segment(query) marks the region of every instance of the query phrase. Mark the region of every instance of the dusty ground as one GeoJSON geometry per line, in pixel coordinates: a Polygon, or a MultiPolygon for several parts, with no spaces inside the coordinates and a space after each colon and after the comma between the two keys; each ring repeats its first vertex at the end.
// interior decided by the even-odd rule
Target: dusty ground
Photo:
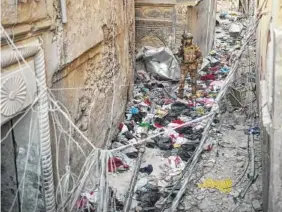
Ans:
{"type": "MultiPolygon", "coordinates": [[[[248,189],[244,197],[240,197],[240,192],[247,188],[247,184],[251,181],[248,177],[251,173],[252,162],[251,153],[251,143],[246,132],[249,128],[251,123],[245,119],[245,116],[239,111],[225,114],[221,122],[213,127],[213,131],[206,145],[212,145],[212,150],[204,152],[201,156],[199,163],[188,187],[186,194],[181,202],[184,203],[185,211],[190,212],[245,212],[260,211],[262,186],[261,183],[261,165],[260,142],[257,136],[254,136],[255,167],[255,172],[258,176],[255,181],[248,189]],[[219,180],[232,179],[232,187],[230,193],[224,193],[216,189],[209,189],[199,188],[197,185],[207,179],[219,180]]],[[[162,186],[162,179],[167,177],[164,172],[167,162],[163,155],[165,152],[158,149],[153,149],[147,148],[143,160],[143,165],[149,164],[153,164],[154,169],[152,173],[149,177],[149,180],[155,180],[157,185],[162,186]]],[[[115,174],[110,176],[111,185],[118,190],[117,196],[122,200],[128,188],[133,170],[122,173],[115,174]]],[[[137,179],[139,183],[148,178],[148,176],[140,173],[137,179]]],[[[135,200],[131,206],[135,206],[135,200]]]]}
{"type": "Polygon", "coordinates": [[[224,119],[222,125],[221,130],[214,128],[213,136],[207,141],[214,144],[211,151],[203,153],[202,155],[193,180],[190,184],[185,197],[184,200],[186,211],[200,212],[225,212],[229,211],[246,212],[259,211],[256,203],[261,201],[261,194],[262,190],[261,179],[261,166],[260,143],[259,139],[256,136],[254,140],[255,160],[255,172],[258,176],[255,182],[249,188],[244,199],[237,196],[246,188],[249,181],[248,177],[251,173],[251,145],[245,132],[250,127],[246,124],[244,124],[244,117],[233,112],[233,115],[227,115],[224,119]],[[230,193],[224,193],[216,189],[206,189],[200,188],[196,185],[209,178],[215,180],[232,179],[232,189],[230,193]],[[239,116],[235,119],[234,114],[239,116]],[[255,206],[258,210],[253,210],[255,206]]]}
{"type": "MultiPolygon", "coordinates": [[[[241,103],[246,107],[240,109],[232,107],[226,101],[222,103],[227,106],[227,111],[217,118],[219,122],[214,124],[209,138],[206,142],[206,147],[210,145],[209,150],[204,152],[201,156],[197,166],[180,205],[184,207],[184,211],[189,212],[246,212],[261,211],[261,195],[262,191],[261,178],[261,151],[259,138],[256,134],[253,139],[254,143],[254,148],[252,148],[251,136],[247,133],[250,128],[256,125],[256,118],[255,120],[256,109],[254,104],[255,96],[250,90],[250,84],[247,80],[254,63],[250,57],[254,52],[254,48],[250,48],[251,52],[247,50],[242,57],[241,66],[235,76],[236,80],[233,86],[238,88],[243,85],[247,91],[247,96],[241,103]],[[214,188],[199,188],[199,184],[203,183],[206,179],[215,180],[231,180],[230,191],[224,192],[214,188]],[[254,177],[252,170],[255,170],[254,177]],[[252,156],[254,153],[254,161],[252,156]]],[[[142,166],[152,163],[154,170],[150,175],[139,173],[136,187],[144,185],[149,181],[157,186],[164,187],[171,173],[167,165],[167,159],[163,150],[147,148],[142,162],[142,166]]],[[[110,185],[116,189],[118,198],[124,201],[124,194],[127,192],[134,167],[135,160],[131,160],[130,171],[110,175],[110,185]]],[[[218,11],[228,11],[230,5],[229,1],[218,1],[218,11]]],[[[137,203],[133,199],[132,208],[137,203]]]]}

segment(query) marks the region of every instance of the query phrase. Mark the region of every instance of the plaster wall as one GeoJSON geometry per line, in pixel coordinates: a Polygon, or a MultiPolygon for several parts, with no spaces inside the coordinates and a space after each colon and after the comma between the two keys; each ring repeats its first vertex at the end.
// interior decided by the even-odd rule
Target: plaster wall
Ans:
{"type": "MultiPolygon", "coordinates": [[[[65,108],[70,115],[70,118],[76,125],[91,141],[96,146],[104,148],[116,132],[115,126],[123,120],[125,107],[133,86],[133,73],[135,42],[135,17],[133,0],[117,1],[86,0],[80,1],[71,0],[67,2],[67,23],[62,25],[60,1],[19,1],[15,5],[15,1],[5,0],[1,2],[2,12],[2,24],[7,32],[17,45],[30,45],[32,40],[40,38],[45,55],[47,84],[52,94],[65,108]]],[[[79,172],[84,158],[75,145],[71,145],[71,153],[69,158],[64,145],[58,145],[55,133],[59,133],[58,128],[52,128],[51,132],[52,144],[52,151],[54,158],[54,165],[60,160],[59,172],[55,171],[55,182],[60,175],[65,173],[68,158],[75,173],[79,172]],[[56,151],[60,151],[59,157],[56,159],[56,151]]],[[[90,149],[81,137],[73,129],[71,134],[76,141],[87,153],[90,149]]],[[[30,197],[34,197],[38,185],[28,183],[30,197]]],[[[69,130],[67,121],[57,113],[60,122],[65,130],[69,130]]],[[[7,42],[3,34],[1,34],[1,47],[7,47],[7,42]]],[[[37,176],[38,171],[35,165],[34,169],[29,171],[31,176],[37,176]]],[[[31,211],[27,201],[22,211],[31,211]]],[[[54,113],[50,112],[50,124],[54,127],[52,118],[54,113]]],[[[17,158],[21,158],[20,149],[16,149],[17,158]]],[[[22,136],[28,136],[28,131],[21,131],[22,136]]],[[[22,152],[27,152],[27,147],[23,146],[22,152]]],[[[22,164],[19,165],[18,173],[21,173],[22,164]]],[[[10,151],[14,151],[10,145],[6,146],[10,151]]],[[[35,154],[34,157],[38,162],[39,156],[35,154]]],[[[38,146],[31,146],[34,152],[38,146]]],[[[33,139],[32,142],[38,142],[38,139],[33,139]]],[[[10,183],[14,185],[14,178],[10,183]]],[[[25,125],[20,123],[19,128],[25,125]]],[[[65,142],[63,137],[61,144],[65,142]]]]}
{"type": "Polygon", "coordinates": [[[177,51],[181,43],[181,37],[184,32],[192,32],[194,36],[194,40],[201,48],[205,56],[211,49],[213,44],[216,14],[216,0],[198,1],[191,1],[187,0],[179,1],[169,0],[164,2],[156,0],[135,0],[136,28],[136,45],[137,49],[147,45],[157,47],[166,46],[170,47],[173,51],[177,51]]]}
{"type": "MultiPolygon", "coordinates": [[[[52,75],[51,82],[52,86],[51,89],[53,93],[67,109],[72,120],[76,125],[91,141],[96,147],[106,147],[116,133],[116,125],[123,120],[125,107],[129,96],[129,92],[132,86],[132,76],[134,52],[134,1],[100,1],[95,4],[91,1],[84,1],[83,5],[73,3],[68,4],[68,11],[72,11],[74,15],[69,17],[69,21],[64,28],[65,38],[64,42],[70,41],[74,44],[67,44],[63,50],[66,57],[66,65],[52,75]],[[83,10],[82,5],[86,12],[73,12],[77,10],[83,10]]],[[[76,146],[72,146],[70,157],[73,170],[76,172],[80,171],[81,164],[84,162],[84,156],[78,152],[76,146]]],[[[74,130],[73,134],[75,138],[86,152],[91,150],[85,141],[74,130]]],[[[66,157],[67,151],[59,156],[68,160],[66,157]]],[[[64,172],[65,164],[61,162],[62,172],[64,172]]],[[[66,122],[63,118],[62,123],[66,122]]]]}
{"type": "Polygon", "coordinates": [[[212,48],[213,46],[214,35],[216,15],[216,0],[208,0],[204,1],[201,1],[197,6],[188,8],[188,16],[190,20],[189,21],[189,27],[191,31],[194,36],[194,41],[200,48],[203,54],[203,55],[207,55],[212,48]]]}
{"type": "Polygon", "coordinates": [[[259,1],[259,3],[257,11],[264,13],[259,24],[257,32],[257,63],[258,71],[257,84],[260,85],[258,94],[259,98],[259,103],[261,123],[263,133],[261,137],[263,157],[263,169],[264,173],[263,184],[263,202],[264,210],[269,212],[280,211],[282,210],[282,197],[281,193],[282,179],[282,160],[281,156],[282,146],[281,138],[282,134],[282,109],[281,98],[282,90],[281,79],[282,81],[281,68],[282,61],[281,54],[282,30],[281,26],[282,6],[282,1],[271,0],[273,1],[259,1]]]}
{"type": "Polygon", "coordinates": [[[37,1],[33,0],[29,1],[20,1],[6,0],[2,0],[1,3],[1,21],[2,25],[6,27],[9,26],[16,24],[29,24],[33,22],[36,22],[41,20],[50,18],[53,14],[52,5],[52,1],[43,1],[41,0],[37,1]]]}
{"type": "Polygon", "coordinates": [[[72,61],[80,55],[96,45],[104,39],[103,34],[103,25],[112,25],[116,35],[124,31],[127,26],[125,18],[125,8],[130,1],[117,1],[111,0],[107,1],[95,0],[87,0],[81,1],[69,0],[67,6],[67,11],[68,21],[65,25],[63,35],[64,39],[65,55],[66,55],[65,62],[68,63],[72,61]]]}
{"type": "MultiPolygon", "coordinates": [[[[175,37],[175,45],[178,49],[180,47],[181,43],[182,36],[184,32],[191,32],[192,22],[191,22],[194,14],[187,12],[189,11],[189,7],[185,4],[177,4],[175,7],[176,15],[175,13],[176,18],[176,22],[175,37]]],[[[192,11],[194,8],[192,5],[191,7],[192,11]]]]}
{"type": "Polygon", "coordinates": [[[172,47],[175,41],[175,10],[174,5],[175,7],[174,0],[169,3],[154,1],[155,2],[147,1],[135,1],[135,9],[136,31],[136,48],[138,49],[144,46],[151,46],[155,47],[168,46],[172,47]]]}

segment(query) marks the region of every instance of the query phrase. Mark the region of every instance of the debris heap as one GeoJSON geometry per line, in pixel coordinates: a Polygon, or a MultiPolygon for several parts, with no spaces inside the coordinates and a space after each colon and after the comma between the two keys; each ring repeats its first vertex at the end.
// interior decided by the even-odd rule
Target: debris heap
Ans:
{"type": "MultiPolygon", "coordinates": [[[[170,70],[180,71],[170,51],[165,49],[143,48],[142,52],[138,54],[137,69],[135,75],[135,82],[132,101],[129,102],[125,114],[125,121],[118,126],[119,134],[112,142],[109,149],[120,148],[121,151],[114,151],[107,162],[109,177],[110,193],[114,200],[110,204],[115,206],[115,211],[160,211],[169,207],[179,191],[181,179],[189,164],[204,135],[203,133],[208,122],[213,121],[209,124],[215,124],[219,122],[217,115],[213,115],[213,120],[209,120],[211,111],[216,105],[217,94],[225,87],[225,80],[231,70],[231,66],[242,46],[241,39],[242,34],[246,32],[246,27],[238,21],[238,14],[229,14],[232,18],[226,19],[225,15],[221,15],[220,23],[216,30],[214,48],[206,58],[201,70],[199,70],[199,78],[197,82],[197,98],[193,100],[189,98],[191,89],[188,76],[185,89],[186,97],[182,100],[176,98],[178,74],[174,74],[170,70]],[[152,60],[148,62],[148,55],[145,50],[150,51],[149,58],[152,60]],[[167,61],[162,65],[162,60],[167,61]],[[149,63],[150,67],[145,65],[149,63]]],[[[82,194],[78,201],[77,209],[82,210],[91,206],[95,212],[95,203],[98,201],[94,191],[82,194]]],[[[224,192],[229,191],[224,185],[230,186],[230,182],[218,182],[206,181],[201,187],[214,187],[224,192]]],[[[214,143],[206,142],[202,149],[207,152],[211,151],[214,143]]],[[[181,211],[183,205],[179,204],[177,211],[181,211]]]]}

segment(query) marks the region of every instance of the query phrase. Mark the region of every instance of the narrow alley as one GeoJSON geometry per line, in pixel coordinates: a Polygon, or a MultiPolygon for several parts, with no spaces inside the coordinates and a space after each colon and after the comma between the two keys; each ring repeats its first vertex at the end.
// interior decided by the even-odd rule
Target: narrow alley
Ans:
{"type": "Polygon", "coordinates": [[[164,0],[132,0],[118,1],[84,0],[78,3],[73,0],[18,2],[3,0],[1,4],[2,13],[1,32],[1,211],[10,212],[176,212],[282,212],[282,163],[280,152],[282,148],[282,74],[278,71],[281,67],[282,31],[282,1],[276,0],[164,0]]]}

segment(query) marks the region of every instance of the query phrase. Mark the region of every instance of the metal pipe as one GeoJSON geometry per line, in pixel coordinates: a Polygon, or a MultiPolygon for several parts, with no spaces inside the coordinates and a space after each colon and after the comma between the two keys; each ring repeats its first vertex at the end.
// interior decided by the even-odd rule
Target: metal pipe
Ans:
{"type": "Polygon", "coordinates": [[[50,139],[49,116],[49,105],[45,73],[44,52],[41,47],[39,51],[35,56],[35,71],[37,79],[38,79],[37,84],[37,89],[38,93],[43,92],[38,102],[39,106],[39,110],[38,114],[39,120],[39,132],[40,140],[41,162],[41,167],[43,179],[44,197],[45,204],[45,208],[46,212],[55,212],[55,202],[54,189],[53,174],[52,159],[50,139]]]}
{"type": "Polygon", "coordinates": [[[125,205],[123,212],[128,212],[130,209],[132,201],[132,198],[134,193],[134,189],[136,185],[138,174],[142,161],[144,153],[145,153],[145,147],[141,147],[139,151],[138,161],[137,161],[133,176],[132,176],[128,193],[126,198],[125,205]]]}
{"type": "Polygon", "coordinates": [[[1,55],[1,68],[4,68],[15,63],[19,61],[22,61],[22,58],[19,57],[19,54],[23,56],[23,58],[27,58],[33,56],[39,51],[40,47],[40,46],[35,44],[35,46],[27,47],[23,48],[19,48],[16,50],[6,49],[8,50],[2,50],[1,55]]]}
{"type": "Polygon", "coordinates": [[[66,0],[60,0],[61,10],[62,22],[63,24],[67,23],[67,13],[66,4],[66,0]]]}
{"type": "Polygon", "coordinates": [[[6,50],[2,52],[1,57],[1,67],[3,68],[13,64],[17,62],[18,60],[23,61],[29,57],[34,56],[34,61],[35,73],[37,80],[37,92],[40,96],[38,101],[39,107],[38,115],[39,123],[39,137],[41,157],[41,167],[43,179],[44,200],[45,204],[45,212],[55,212],[55,202],[54,189],[53,174],[52,159],[50,139],[49,116],[49,106],[47,88],[45,74],[44,51],[37,42],[33,46],[18,48],[13,44],[14,50],[6,50]]]}

